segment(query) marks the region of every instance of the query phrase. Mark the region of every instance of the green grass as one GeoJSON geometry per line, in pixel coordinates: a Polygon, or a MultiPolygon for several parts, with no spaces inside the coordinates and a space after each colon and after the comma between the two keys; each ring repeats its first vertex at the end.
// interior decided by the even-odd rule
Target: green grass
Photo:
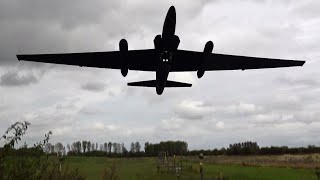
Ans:
{"type": "Polygon", "coordinates": [[[219,165],[209,164],[211,165],[206,165],[205,170],[206,174],[212,174],[210,175],[218,174],[222,174],[222,175],[230,178],[231,179],[248,179],[271,180],[277,179],[281,180],[285,180],[286,179],[291,180],[298,179],[296,180],[305,179],[313,179],[317,180],[313,170],[309,169],[298,169],[286,168],[264,167],[250,167],[238,165],[219,165]]]}
{"type": "MultiPolygon", "coordinates": [[[[114,159],[99,157],[67,157],[65,161],[64,168],[68,166],[71,168],[78,168],[80,174],[86,177],[86,179],[101,179],[104,169],[112,166],[113,162],[115,162],[116,168],[120,179],[138,180],[149,179],[166,179],[171,180],[177,179],[175,174],[166,172],[164,169],[159,173],[157,173],[156,162],[155,158],[122,158],[114,159]]],[[[316,180],[317,178],[313,169],[298,169],[288,168],[266,167],[253,167],[238,165],[214,164],[204,164],[205,179],[212,179],[220,176],[227,177],[231,180],[244,179],[275,180],[273,179],[290,180],[316,180]]],[[[199,179],[199,164],[191,161],[183,162],[183,165],[192,165],[192,169],[185,170],[181,175],[181,179],[190,179],[191,176],[194,179],[199,179]]]]}

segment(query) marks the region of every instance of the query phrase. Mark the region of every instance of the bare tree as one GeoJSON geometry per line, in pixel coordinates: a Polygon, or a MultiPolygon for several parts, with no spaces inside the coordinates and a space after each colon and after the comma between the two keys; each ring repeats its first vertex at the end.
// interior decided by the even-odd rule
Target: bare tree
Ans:
{"type": "Polygon", "coordinates": [[[95,143],[92,143],[92,148],[91,148],[93,152],[95,149],[95,143]]]}
{"type": "Polygon", "coordinates": [[[76,151],[77,153],[76,142],[73,142],[71,146],[71,151],[75,153],[76,151]]]}
{"type": "Polygon", "coordinates": [[[116,153],[117,153],[117,143],[113,143],[113,152],[116,153]]]}
{"type": "Polygon", "coordinates": [[[130,152],[132,153],[135,153],[135,145],[133,141],[131,144],[130,152]]]}
{"type": "Polygon", "coordinates": [[[135,152],[140,152],[141,147],[139,143],[140,142],[136,142],[134,145],[135,152]]]}
{"type": "Polygon", "coordinates": [[[87,141],[82,141],[83,154],[84,152],[85,154],[87,147],[87,141]]]}
{"type": "Polygon", "coordinates": [[[112,145],[112,143],[110,141],[108,144],[108,153],[111,153],[112,145]]]}
{"type": "Polygon", "coordinates": [[[91,151],[91,142],[89,141],[88,140],[87,145],[88,152],[91,151]]]}
{"type": "Polygon", "coordinates": [[[122,143],[121,145],[121,149],[123,150],[121,150],[123,154],[125,153],[126,155],[128,151],[127,150],[125,147],[124,143],[122,143]]]}
{"type": "Polygon", "coordinates": [[[122,152],[122,144],[118,143],[118,153],[121,154],[122,152]]]}
{"type": "Polygon", "coordinates": [[[60,142],[56,143],[56,145],[54,147],[55,153],[63,154],[64,148],[64,147],[61,142],[60,142]]]}
{"type": "Polygon", "coordinates": [[[68,143],[67,146],[68,152],[72,151],[71,150],[70,145],[68,143]]]}
{"type": "Polygon", "coordinates": [[[53,145],[50,143],[47,143],[44,148],[44,152],[48,154],[52,153],[51,149],[52,151],[53,147],[52,149],[53,145]]]}
{"type": "Polygon", "coordinates": [[[81,143],[82,142],[78,141],[75,143],[76,151],[79,155],[81,152],[81,143]]]}
{"type": "Polygon", "coordinates": [[[108,142],[107,144],[105,141],[103,150],[106,152],[108,152],[108,142]]]}

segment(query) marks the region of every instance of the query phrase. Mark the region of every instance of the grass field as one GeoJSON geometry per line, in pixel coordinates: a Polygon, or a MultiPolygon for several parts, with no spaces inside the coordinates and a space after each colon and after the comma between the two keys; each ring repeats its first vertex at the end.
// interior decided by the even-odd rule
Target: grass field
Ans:
{"type": "MultiPolygon", "coordinates": [[[[105,170],[108,170],[110,175],[110,167],[115,167],[115,171],[119,178],[120,179],[140,180],[141,179],[177,179],[176,173],[170,172],[163,168],[159,170],[161,171],[157,173],[156,158],[119,158],[115,159],[100,157],[67,157],[63,166],[64,169],[68,166],[71,168],[78,168],[80,174],[86,177],[86,179],[102,179],[105,170]]],[[[277,179],[286,180],[284,179],[293,180],[315,180],[318,178],[315,174],[314,169],[310,168],[273,167],[263,166],[251,166],[234,163],[229,164],[225,163],[219,163],[212,161],[204,161],[204,169],[205,179],[217,179],[220,177],[224,177],[231,180],[236,179],[251,179],[272,180],[277,179]]],[[[199,162],[197,162],[195,158],[183,158],[183,169],[180,176],[180,179],[200,179],[199,170],[199,162]]]]}

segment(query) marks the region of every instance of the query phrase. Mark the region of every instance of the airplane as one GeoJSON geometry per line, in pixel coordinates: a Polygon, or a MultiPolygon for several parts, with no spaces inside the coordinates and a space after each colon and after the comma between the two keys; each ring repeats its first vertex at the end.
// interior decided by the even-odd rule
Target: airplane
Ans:
{"type": "Polygon", "coordinates": [[[192,84],[181,82],[177,82],[168,80],[169,72],[197,71],[197,77],[201,79],[206,71],[227,70],[241,70],[250,69],[271,68],[297,66],[303,66],[305,61],[262,58],[258,57],[251,57],[213,53],[212,52],[214,45],[212,41],[209,41],[205,44],[203,52],[190,51],[178,49],[180,41],[179,37],[175,35],[176,21],[176,11],[174,6],[171,6],[168,11],[163,26],[162,34],[156,35],[154,39],[154,49],[128,50],[128,44],[125,39],[121,39],[119,43],[119,51],[99,52],[70,53],[58,54],[25,54],[17,55],[18,60],[33,61],[38,62],[59,64],[84,66],[89,67],[117,69],[121,70],[123,77],[127,76],[129,70],[156,72],[156,80],[151,80],[127,83],[128,86],[155,87],[158,95],[162,94],[165,87],[191,87],[192,84]]]}

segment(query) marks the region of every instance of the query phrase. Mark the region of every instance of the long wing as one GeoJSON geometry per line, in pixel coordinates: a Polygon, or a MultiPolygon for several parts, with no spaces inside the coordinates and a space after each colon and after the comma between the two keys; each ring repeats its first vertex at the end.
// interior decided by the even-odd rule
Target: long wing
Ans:
{"type": "Polygon", "coordinates": [[[198,52],[181,50],[177,50],[173,57],[172,71],[177,71],[175,72],[184,71],[197,71],[200,66],[206,71],[221,70],[241,70],[250,69],[273,68],[284,67],[297,66],[302,66],[306,61],[289,60],[252,57],[241,56],[220,54],[211,54],[204,58],[203,52],[198,52]]]}
{"type": "MultiPolygon", "coordinates": [[[[39,62],[58,64],[73,65],[81,66],[102,68],[121,69],[123,63],[122,58],[120,51],[113,51],[109,52],[95,52],[77,53],[55,54],[37,54],[21,55],[17,55],[17,59],[21,60],[39,62]]],[[[128,55],[126,61],[130,70],[150,71],[155,71],[159,61],[157,61],[157,52],[153,49],[147,49],[143,50],[132,50],[128,51],[128,55]]]]}

